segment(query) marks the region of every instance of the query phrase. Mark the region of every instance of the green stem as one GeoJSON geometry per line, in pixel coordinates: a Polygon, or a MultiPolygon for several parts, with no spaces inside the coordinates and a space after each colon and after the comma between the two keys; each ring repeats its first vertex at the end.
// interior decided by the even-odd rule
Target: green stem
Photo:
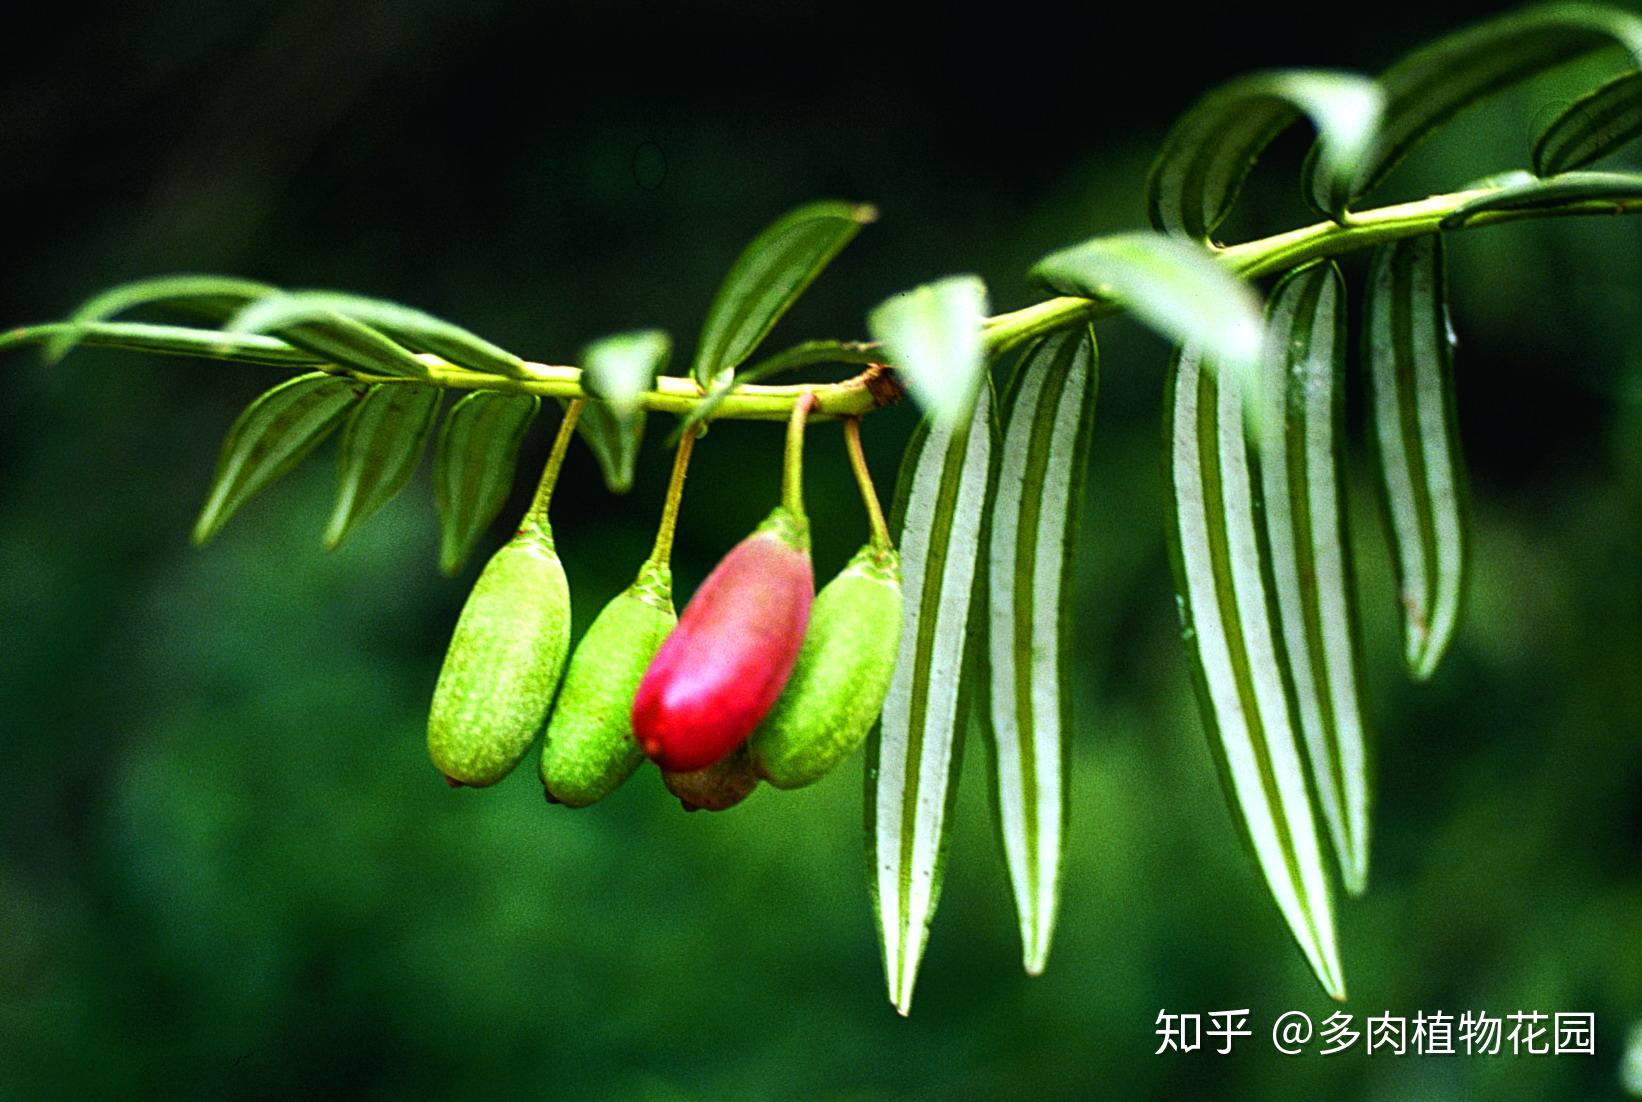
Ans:
{"type": "MultiPolygon", "coordinates": [[[[871,342],[818,340],[801,343],[752,364],[744,373],[753,379],[797,367],[826,363],[869,363],[867,370],[840,383],[787,386],[739,385],[718,400],[714,419],[786,421],[805,394],[814,396],[810,416],[817,420],[859,417],[896,401],[904,394],[893,373],[881,365],[882,348],[871,342]]],[[[1477,188],[1351,214],[1349,224],[1323,222],[1214,251],[1220,262],[1239,278],[1261,278],[1319,258],[1335,256],[1379,243],[1437,231],[1445,218],[1464,204],[1504,189],[1477,188]]],[[[75,327],[78,343],[259,362],[308,363],[309,356],[266,337],[225,339],[212,330],[101,321],[75,327]]],[[[316,362],[315,368],[373,383],[434,385],[454,389],[486,389],[564,399],[585,397],[578,368],[524,362],[517,378],[460,368],[432,355],[418,356],[429,369],[426,380],[381,376],[316,362]]],[[[1068,297],[1053,298],[985,320],[984,331],[988,353],[997,354],[1052,331],[1122,312],[1123,306],[1107,299],[1068,297]]],[[[1571,199],[1554,206],[1498,210],[1478,215],[1459,229],[1537,218],[1642,212],[1642,199],[1571,199]]],[[[664,375],[640,401],[645,409],[686,416],[708,397],[692,379],[664,375]]],[[[19,328],[0,333],[0,350],[66,335],[63,322],[19,328]]]]}
{"type": "Polygon", "coordinates": [[[891,549],[893,544],[867,464],[861,439],[859,418],[849,418],[844,421],[845,440],[851,466],[855,475],[868,516],[873,545],[881,549],[891,549]]]}
{"type": "MultiPolygon", "coordinates": [[[[1353,213],[1347,225],[1324,222],[1215,251],[1217,259],[1239,278],[1254,279],[1284,271],[1316,259],[1336,256],[1380,243],[1438,231],[1443,220],[1466,203],[1504,189],[1482,188],[1433,196],[1422,200],[1353,213]]],[[[1114,301],[1066,296],[1052,299],[986,320],[985,337],[989,350],[995,354],[1050,331],[1122,312],[1123,307],[1114,301]]],[[[1642,200],[1573,200],[1555,207],[1493,211],[1482,214],[1451,232],[1500,223],[1546,217],[1642,213],[1642,200]]]]}
{"type": "Polygon", "coordinates": [[[662,516],[648,563],[663,570],[669,567],[674,536],[687,469],[696,438],[695,429],[684,431],[676,448],[674,462],[665,498],[662,516]]]}
{"type": "Polygon", "coordinates": [[[577,399],[570,403],[565,412],[525,519],[545,531],[548,526],[548,510],[558,477],[583,406],[583,400],[577,399]]]}
{"type": "Polygon", "coordinates": [[[802,463],[805,427],[814,399],[806,395],[794,402],[788,422],[785,449],[782,491],[782,504],[787,513],[796,520],[805,520],[802,487],[802,463]]]}

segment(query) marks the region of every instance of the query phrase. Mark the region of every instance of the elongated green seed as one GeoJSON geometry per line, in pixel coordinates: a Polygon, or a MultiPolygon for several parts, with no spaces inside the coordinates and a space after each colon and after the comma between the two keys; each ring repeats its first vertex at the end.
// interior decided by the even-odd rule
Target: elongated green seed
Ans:
{"type": "Polygon", "coordinates": [[[817,596],[794,673],[781,697],[748,743],[758,774],[778,788],[798,788],[821,778],[863,744],[884,702],[896,661],[902,625],[902,604],[899,557],[895,549],[867,544],[817,596]]]}
{"type": "Polygon", "coordinates": [[[607,796],[629,777],[645,757],[632,732],[631,713],[637,687],[653,657],[676,623],[668,568],[648,560],[631,586],[613,599],[594,620],[571,656],[560,694],[549,721],[539,770],[549,800],[574,807],[585,807],[607,796]]]}
{"type": "Polygon", "coordinates": [[[759,778],[751,762],[747,749],[744,744],[726,757],[702,769],[683,772],[662,771],[663,781],[668,790],[678,798],[686,811],[724,811],[741,802],[759,785],[759,778]]]}
{"type": "Polygon", "coordinates": [[[518,534],[494,555],[480,575],[459,618],[434,694],[428,729],[428,746],[433,762],[452,782],[477,787],[501,781],[525,754],[545,721],[564,666],[570,628],[570,597],[566,577],[546,523],[529,518],[518,534]]]}

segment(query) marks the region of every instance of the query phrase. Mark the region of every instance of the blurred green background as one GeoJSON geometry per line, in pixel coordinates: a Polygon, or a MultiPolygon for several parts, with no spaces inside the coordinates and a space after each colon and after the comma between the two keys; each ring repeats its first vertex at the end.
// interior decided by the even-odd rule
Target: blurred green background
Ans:
{"type": "MultiPolygon", "coordinates": [[[[0,740],[9,780],[0,825],[0,1097],[283,1096],[654,1099],[1597,1098],[1619,1095],[1622,1051],[1642,994],[1642,221],[1590,219],[1482,230],[1452,242],[1463,434],[1474,490],[1474,573],[1459,641],[1433,683],[1412,687],[1399,670],[1390,574],[1357,425],[1351,489],[1380,783],[1371,894],[1343,905],[1341,933],[1353,1012],[1594,1010],[1600,1054],[1590,1057],[1276,1056],[1265,1031],[1282,1010],[1330,1013],[1230,828],[1189,688],[1164,553],[1158,407],[1166,349],[1121,319],[1101,325],[1104,377],[1076,584],[1076,786],[1062,919],[1046,976],[1024,978],[976,742],[966,764],[947,881],[910,1021],[886,1005],[865,888],[858,760],[810,791],[756,795],[726,815],[683,815],[648,769],[605,804],[579,814],[545,806],[529,768],[490,792],[448,791],[425,759],[422,721],[444,645],[471,578],[440,578],[427,473],[335,555],[320,552],[335,443],[248,508],[202,553],[185,542],[222,434],[238,409],[282,372],[85,350],[54,370],[21,353],[0,364],[0,740]],[[1231,1055],[1154,1056],[1158,1010],[1201,1011],[1251,1007],[1255,1032],[1231,1055]]],[[[1033,300],[1022,274],[1048,248],[1143,222],[1143,173],[1170,119],[1215,81],[1270,64],[1375,67],[1484,9],[1398,2],[1353,15],[1348,37],[1316,6],[1193,17],[1170,7],[950,10],[931,23],[878,10],[717,2],[687,14],[646,5],[187,3],[91,16],[66,6],[3,44],[0,326],[56,317],[110,282],[165,271],[218,271],[395,297],[452,318],[529,357],[566,362],[587,339],[640,324],[667,327],[685,360],[716,282],[747,238],[778,213],[816,196],[872,200],[884,211],[785,321],[775,340],[861,335],[866,308],[917,281],[965,269],[984,274],[1001,309],[1033,300]]],[[[584,450],[573,452],[554,512],[581,625],[627,581],[649,543],[666,468],[658,423],[633,494],[610,499],[584,450]]],[[[726,423],[698,449],[677,551],[684,594],[777,494],[778,431],[726,423]]],[[[1619,64],[1613,56],[1570,68],[1470,115],[1407,162],[1382,197],[1410,197],[1523,163],[1537,123],[1619,64]]],[[[808,469],[819,575],[834,572],[865,533],[836,428],[819,427],[808,469]]],[[[1298,132],[1274,147],[1236,218],[1234,236],[1297,225],[1298,132]]],[[[869,419],[868,451],[885,492],[915,414],[907,407],[869,419]]],[[[546,419],[528,440],[524,472],[546,454],[546,419]]]]}

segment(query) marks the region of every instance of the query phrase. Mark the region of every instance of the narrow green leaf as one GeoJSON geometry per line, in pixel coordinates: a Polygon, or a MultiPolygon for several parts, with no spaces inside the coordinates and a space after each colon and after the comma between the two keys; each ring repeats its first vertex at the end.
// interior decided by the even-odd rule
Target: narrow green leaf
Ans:
{"type": "Polygon", "coordinates": [[[344,431],[340,453],[338,496],[324,536],[325,548],[335,550],[358,523],[373,514],[401,491],[413,473],[435,419],[442,396],[440,388],[410,384],[376,384],[353,409],[344,431]]]}
{"type": "Polygon", "coordinates": [[[1188,343],[1203,349],[1205,357],[1243,379],[1252,378],[1258,365],[1263,331],[1260,301],[1254,290],[1227,272],[1204,247],[1149,232],[1099,237],[1046,256],[1032,269],[1032,277],[1059,293],[1113,301],[1128,306],[1138,318],[1175,343],[1188,343]]]}
{"type": "Polygon", "coordinates": [[[1343,281],[1333,262],[1312,264],[1286,275],[1268,298],[1269,333],[1261,394],[1270,405],[1267,423],[1281,427],[1260,440],[1261,497],[1285,651],[1314,785],[1347,891],[1360,895],[1367,884],[1370,822],[1369,755],[1359,701],[1360,634],[1354,607],[1354,587],[1344,521],[1344,487],[1342,472],[1346,324],[1343,281]]]}
{"type": "Polygon", "coordinates": [[[440,568],[447,576],[458,573],[483,534],[504,505],[512,486],[519,450],[528,427],[540,409],[539,397],[477,390],[462,397],[446,415],[436,443],[434,480],[436,503],[441,522],[440,568]]]}
{"type": "Polygon", "coordinates": [[[1642,71],[1631,71],[1622,74],[1579,99],[1563,111],[1544,129],[1535,142],[1532,157],[1535,170],[1540,176],[1549,176],[1586,166],[1642,135],[1642,71]]]}
{"type": "Polygon", "coordinates": [[[1447,310],[1443,243],[1440,235],[1424,235],[1381,246],[1373,255],[1365,304],[1364,332],[1370,380],[1373,435],[1400,592],[1407,666],[1417,680],[1431,676],[1450,643],[1458,621],[1463,592],[1467,537],[1463,518],[1464,492],[1453,385],[1452,332],[1447,310]]]}
{"type": "Polygon", "coordinates": [[[620,494],[631,490],[638,450],[643,436],[646,417],[641,397],[652,388],[657,374],[665,367],[671,351],[670,337],[660,330],[645,330],[615,335],[591,344],[582,351],[583,387],[593,397],[585,406],[576,429],[594,452],[609,491],[620,494]]]}
{"type": "Polygon", "coordinates": [[[1032,976],[1042,973],[1050,946],[1059,900],[1059,880],[1069,804],[1069,749],[1072,725],[1065,656],[1071,651],[1064,584],[1070,575],[1094,413],[1099,364],[1093,331],[1085,327],[1049,335],[1027,350],[1013,376],[1005,400],[1006,415],[989,533],[989,621],[985,716],[990,733],[998,827],[1020,924],[1025,971],[1032,976]]]}
{"type": "Polygon", "coordinates": [[[1371,191],[1418,143],[1465,108],[1493,94],[1564,63],[1606,47],[1622,46],[1642,65],[1642,18],[1620,9],[1585,3],[1551,3],[1518,10],[1444,37],[1403,57],[1378,78],[1387,100],[1378,139],[1370,156],[1364,159],[1351,187],[1343,193],[1322,186],[1321,146],[1314,146],[1305,168],[1304,192],[1319,209],[1339,219],[1347,205],[1371,191]]]}
{"type": "Polygon", "coordinates": [[[322,357],[328,362],[366,374],[420,379],[428,376],[428,368],[407,349],[374,328],[337,312],[306,304],[291,296],[282,294],[259,300],[245,307],[224,325],[224,340],[230,342],[249,333],[270,332],[288,343],[322,357]]]}
{"type": "Polygon", "coordinates": [[[985,576],[978,563],[983,542],[983,522],[993,477],[992,404],[988,386],[981,386],[969,419],[945,428],[925,423],[915,434],[903,463],[895,513],[902,560],[906,617],[896,668],[877,729],[869,742],[866,801],[869,877],[891,1001],[902,1016],[909,1012],[918,969],[939,893],[963,730],[970,720],[971,669],[983,625],[973,618],[985,576]]]}
{"type": "Polygon", "coordinates": [[[746,359],[803,292],[864,226],[877,218],[872,206],[826,200],[806,205],[783,216],[760,233],[741,254],[720,286],[705,320],[696,351],[692,374],[701,386],[709,388],[721,373],[732,371],[746,359]]]}
{"type": "Polygon", "coordinates": [[[78,341],[86,326],[107,320],[125,311],[144,306],[169,306],[219,322],[250,302],[277,291],[268,284],[228,276],[181,274],[141,279],[107,289],[83,303],[66,321],[71,327],[50,341],[45,350],[46,361],[55,362],[63,358],[78,341]]]}
{"type": "Polygon", "coordinates": [[[1267,577],[1267,553],[1259,520],[1259,476],[1246,442],[1242,400],[1189,346],[1177,354],[1168,393],[1169,483],[1174,506],[1171,549],[1184,637],[1190,651],[1203,717],[1235,818],[1280,910],[1318,980],[1333,998],[1345,998],[1328,881],[1297,734],[1292,725],[1283,647],[1267,577]]]}
{"type": "Polygon", "coordinates": [[[882,344],[906,386],[938,426],[949,426],[965,419],[985,371],[985,352],[982,326],[986,316],[988,296],[984,283],[974,275],[958,275],[920,286],[884,301],[868,315],[869,333],[882,344]]]}
{"type": "Polygon", "coordinates": [[[1440,228],[1446,230],[1462,228],[1481,216],[1511,212],[1532,211],[1578,203],[1588,203],[1600,206],[1623,203],[1634,204],[1642,200],[1642,173],[1570,171],[1545,179],[1531,177],[1510,182],[1493,193],[1470,201],[1457,208],[1440,222],[1440,228]]]}
{"type": "Polygon", "coordinates": [[[332,291],[295,291],[263,299],[234,318],[233,326],[248,331],[277,331],[306,321],[323,326],[338,314],[375,328],[406,347],[440,357],[453,365],[479,372],[513,378],[525,377],[521,358],[459,326],[411,307],[385,300],[332,291]]]}
{"type": "Polygon", "coordinates": [[[366,389],[357,382],[315,371],[286,381],[260,395],[240,414],[225,440],[208,497],[193,530],[193,542],[201,545],[215,535],[241,505],[279,477],[288,472],[339,425],[366,389]]]}
{"type": "Polygon", "coordinates": [[[70,346],[85,345],[222,360],[281,365],[308,365],[324,362],[323,358],[272,337],[251,334],[227,338],[220,331],[177,326],[130,322],[106,322],[80,323],[58,322],[18,328],[0,334],[0,351],[27,344],[47,342],[64,335],[71,337],[70,346]]]}
{"type": "Polygon", "coordinates": [[[593,453],[608,491],[614,494],[625,494],[632,488],[638,452],[642,443],[647,417],[642,413],[625,420],[619,418],[609,406],[595,401],[585,403],[576,430],[593,453]]]}
{"type": "Polygon", "coordinates": [[[1373,142],[1383,104],[1376,82],[1352,73],[1316,70],[1281,70],[1253,74],[1215,89],[1198,101],[1172,128],[1148,178],[1148,206],[1153,228],[1199,240],[1209,239],[1229,214],[1255,161],[1272,140],[1303,113],[1316,127],[1327,158],[1318,182],[1324,189],[1346,189],[1373,142]]]}

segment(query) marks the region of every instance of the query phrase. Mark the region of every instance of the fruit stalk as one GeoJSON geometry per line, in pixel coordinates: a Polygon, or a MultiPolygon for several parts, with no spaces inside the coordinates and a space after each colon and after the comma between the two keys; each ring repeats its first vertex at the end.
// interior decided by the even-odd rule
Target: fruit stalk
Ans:
{"type": "Polygon", "coordinates": [[[867,464],[861,439],[859,416],[844,420],[844,430],[847,452],[868,516],[872,543],[880,548],[892,548],[893,542],[867,464]]]}
{"type": "Polygon", "coordinates": [[[608,604],[590,626],[572,656],[557,703],[550,719],[540,764],[540,775],[548,801],[574,807],[586,807],[610,794],[630,776],[644,758],[632,728],[631,713],[639,683],[659,648],[677,623],[671,592],[670,554],[684,480],[695,436],[687,431],[678,447],[653,551],[630,586],[608,604]]]}
{"type": "Polygon", "coordinates": [[[736,750],[764,717],[787,683],[800,650],[813,599],[808,526],[802,503],[802,443],[809,402],[800,401],[789,422],[783,483],[783,504],[720,562],[691,600],[679,622],[646,671],[633,704],[632,727],[642,747],[667,772],[689,772],[711,766],[736,750]]]}

